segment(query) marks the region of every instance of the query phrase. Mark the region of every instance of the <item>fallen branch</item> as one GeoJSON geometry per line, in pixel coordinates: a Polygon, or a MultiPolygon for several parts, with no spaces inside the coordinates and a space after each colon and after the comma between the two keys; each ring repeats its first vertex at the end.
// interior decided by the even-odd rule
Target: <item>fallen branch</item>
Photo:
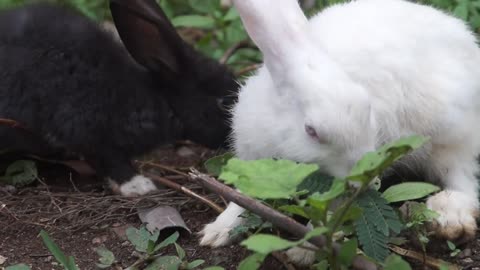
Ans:
{"type": "Polygon", "coordinates": [[[450,270],[458,270],[461,268],[456,265],[448,263],[440,259],[433,258],[421,253],[405,249],[402,248],[397,246],[390,246],[389,248],[395,253],[403,257],[405,257],[418,261],[427,266],[436,268],[440,270],[441,266],[445,266],[450,270]]]}
{"type": "MultiPolygon", "coordinates": [[[[205,174],[200,173],[198,170],[192,169],[191,177],[206,188],[230,201],[235,203],[244,208],[261,217],[266,221],[270,222],[275,226],[292,234],[297,237],[302,238],[310,231],[310,229],[291,218],[265,205],[258,201],[248,197],[229,187],[219,182],[215,179],[205,174]]],[[[377,266],[372,262],[362,256],[358,255],[354,259],[352,265],[352,269],[365,270],[376,270],[377,266]]],[[[316,236],[308,241],[319,248],[322,248],[326,246],[327,242],[326,238],[323,236],[316,236]]],[[[341,246],[337,243],[333,243],[334,254],[338,254],[341,246]]]]}
{"type": "Polygon", "coordinates": [[[183,192],[185,194],[196,199],[197,199],[206,204],[212,208],[219,213],[223,213],[224,209],[212,201],[198,194],[187,188],[167,179],[147,172],[143,172],[144,175],[148,177],[154,181],[166,186],[177,191],[183,192]]]}

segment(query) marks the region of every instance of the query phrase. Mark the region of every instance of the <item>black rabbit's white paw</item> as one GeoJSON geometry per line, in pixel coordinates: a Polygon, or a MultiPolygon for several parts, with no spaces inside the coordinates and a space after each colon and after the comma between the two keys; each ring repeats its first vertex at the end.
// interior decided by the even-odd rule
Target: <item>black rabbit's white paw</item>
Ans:
{"type": "Polygon", "coordinates": [[[439,217],[431,225],[437,236],[443,238],[450,240],[454,240],[462,242],[470,240],[474,238],[477,230],[476,217],[478,217],[478,204],[476,196],[468,196],[468,194],[456,191],[445,190],[431,197],[427,201],[427,206],[438,213],[439,217]]]}
{"type": "MultiPolygon", "coordinates": [[[[287,255],[289,261],[298,266],[309,266],[313,264],[315,260],[315,252],[311,250],[309,250],[299,247],[293,247],[286,251],[286,255],[287,255]]],[[[303,245],[307,247],[315,248],[315,246],[307,242],[303,244],[303,245]]]]}
{"type": "Polygon", "coordinates": [[[157,190],[156,186],[155,185],[152,181],[152,180],[144,176],[140,175],[137,175],[133,177],[133,178],[126,182],[121,185],[120,185],[119,189],[120,193],[124,196],[137,196],[146,194],[153,191],[157,190]]]}

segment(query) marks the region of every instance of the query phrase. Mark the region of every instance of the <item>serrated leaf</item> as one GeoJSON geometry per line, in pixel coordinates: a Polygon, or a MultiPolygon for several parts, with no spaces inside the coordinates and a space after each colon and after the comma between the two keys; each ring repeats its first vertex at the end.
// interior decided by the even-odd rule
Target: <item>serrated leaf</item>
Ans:
{"type": "Polygon", "coordinates": [[[213,18],[207,16],[195,15],[182,15],[180,16],[174,17],[171,21],[174,26],[177,27],[190,27],[206,29],[211,29],[215,27],[215,22],[213,18]]]}
{"type": "Polygon", "coordinates": [[[386,199],[388,203],[397,202],[411,200],[419,199],[431,194],[440,190],[440,188],[432,184],[423,182],[407,182],[403,183],[389,187],[388,189],[383,192],[382,197],[386,199]]]}
{"type": "Polygon", "coordinates": [[[216,176],[220,175],[222,168],[227,164],[228,160],[229,160],[235,156],[231,153],[225,153],[225,154],[208,159],[205,163],[204,166],[208,173],[214,176],[216,176]]]}
{"type": "Polygon", "coordinates": [[[338,260],[345,266],[350,266],[353,260],[357,253],[357,249],[358,245],[357,239],[353,238],[343,243],[338,254],[338,260]]]}
{"type": "Polygon", "coordinates": [[[255,253],[242,260],[238,267],[238,270],[255,270],[259,269],[259,268],[263,262],[266,256],[266,255],[258,253],[255,253]]]}
{"type": "Polygon", "coordinates": [[[142,226],[139,230],[135,228],[132,227],[127,229],[126,232],[127,239],[134,245],[136,250],[140,252],[147,252],[150,244],[149,243],[150,241],[155,243],[158,239],[159,235],[159,231],[157,231],[153,234],[150,233],[146,228],[147,227],[142,226]]]}
{"type": "Polygon", "coordinates": [[[224,180],[228,184],[232,184],[243,193],[249,196],[262,199],[277,199],[288,198],[297,193],[297,187],[303,180],[306,177],[318,169],[317,165],[300,164],[286,160],[263,159],[259,160],[248,161],[232,158],[227,163],[218,179],[224,180]]]}
{"type": "Polygon", "coordinates": [[[378,261],[384,261],[389,254],[387,243],[388,241],[388,237],[378,230],[374,224],[364,215],[363,215],[354,222],[355,231],[363,251],[366,255],[378,261]]]}
{"type": "Polygon", "coordinates": [[[188,262],[187,269],[191,270],[189,269],[193,269],[201,265],[206,261],[199,259],[194,261],[193,261],[189,263],[188,262]]]}
{"type": "Polygon", "coordinates": [[[404,261],[400,256],[393,254],[389,256],[388,257],[385,261],[385,265],[383,269],[386,270],[410,270],[412,269],[408,263],[409,262],[404,261]]]}
{"type": "Polygon", "coordinates": [[[38,173],[35,162],[28,160],[18,160],[9,165],[6,170],[4,176],[0,177],[0,181],[9,184],[19,187],[25,186],[34,182],[38,178],[38,173]]]}
{"type": "Polygon", "coordinates": [[[156,259],[144,269],[147,270],[160,270],[158,269],[165,270],[178,270],[182,262],[181,261],[177,256],[163,256],[156,259]]]}
{"type": "Polygon", "coordinates": [[[394,231],[395,233],[399,233],[403,227],[403,225],[394,209],[390,206],[389,206],[387,201],[382,197],[380,193],[374,190],[368,190],[357,198],[357,204],[363,211],[363,216],[369,220],[369,223],[373,223],[377,229],[386,236],[390,236],[390,230],[394,231]]]}
{"type": "Polygon", "coordinates": [[[420,147],[429,140],[427,138],[419,136],[409,136],[411,137],[402,138],[391,143],[384,145],[377,151],[366,153],[354,166],[347,179],[353,181],[357,181],[366,184],[368,183],[377,176],[385,169],[391,165],[397,160],[407,154],[411,151],[420,147]]]}
{"type": "Polygon", "coordinates": [[[29,270],[31,269],[28,265],[24,264],[16,264],[18,265],[9,266],[4,269],[6,270],[29,270]]]}
{"type": "Polygon", "coordinates": [[[100,265],[107,266],[103,268],[105,268],[111,266],[115,261],[115,257],[113,253],[111,251],[104,247],[100,247],[95,249],[96,253],[101,257],[99,259],[100,265]]]}
{"type": "Polygon", "coordinates": [[[163,248],[176,242],[179,236],[179,232],[175,232],[164,240],[154,248],[154,252],[155,252],[163,248]]]}
{"type": "Polygon", "coordinates": [[[319,170],[316,170],[316,171],[307,176],[297,187],[297,191],[301,192],[302,191],[308,191],[307,195],[311,195],[317,192],[319,193],[323,193],[329,190],[331,187],[334,180],[334,177],[328,175],[323,173],[319,170]]]}

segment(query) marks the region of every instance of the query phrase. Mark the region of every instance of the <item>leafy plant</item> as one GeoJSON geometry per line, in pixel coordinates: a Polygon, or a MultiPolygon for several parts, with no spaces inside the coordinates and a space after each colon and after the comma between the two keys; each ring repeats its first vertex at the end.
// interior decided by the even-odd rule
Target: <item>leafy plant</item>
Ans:
{"type": "Polygon", "coordinates": [[[38,178],[38,174],[35,162],[28,160],[18,160],[8,166],[5,172],[5,175],[0,177],[0,182],[1,182],[19,187],[28,185],[34,182],[38,178]]]}
{"type": "Polygon", "coordinates": [[[452,257],[456,257],[461,251],[461,250],[457,248],[455,244],[452,242],[447,240],[447,245],[451,252],[450,255],[452,257]]]}
{"type": "MultiPolygon", "coordinates": [[[[389,203],[421,198],[439,190],[436,186],[424,183],[404,183],[388,188],[383,194],[371,187],[371,183],[387,168],[394,162],[411,151],[422,146],[428,139],[413,135],[383,146],[378,151],[367,153],[355,165],[348,176],[344,178],[333,178],[321,173],[316,165],[303,164],[285,160],[266,159],[247,161],[234,158],[229,155],[215,158],[206,163],[208,171],[227,183],[233,185],[244,194],[261,200],[270,206],[289,215],[298,215],[309,219],[315,228],[304,238],[297,241],[286,240],[277,236],[260,233],[262,222],[251,217],[246,219],[254,222],[235,229],[233,233],[242,233],[249,229],[257,229],[255,233],[241,244],[255,252],[240,264],[239,269],[257,269],[268,254],[272,252],[302,245],[312,237],[322,235],[327,239],[327,246],[316,251],[318,266],[327,269],[339,269],[349,267],[359,245],[365,255],[384,265],[408,265],[399,258],[390,256],[387,243],[405,227],[394,208],[389,203]],[[333,245],[334,241],[340,241],[342,249],[337,258],[333,253],[333,245]]],[[[418,217],[413,223],[421,225],[418,217]]]]}
{"type": "Polygon", "coordinates": [[[66,256],[62,250],[60,248],[50,237],[47,232],[41,230],[40,235],[45,245],[59,263],[63,266],[65,270],[79,270],[79,269],[75,263],[74,257],[70,256],[66,256]]]}

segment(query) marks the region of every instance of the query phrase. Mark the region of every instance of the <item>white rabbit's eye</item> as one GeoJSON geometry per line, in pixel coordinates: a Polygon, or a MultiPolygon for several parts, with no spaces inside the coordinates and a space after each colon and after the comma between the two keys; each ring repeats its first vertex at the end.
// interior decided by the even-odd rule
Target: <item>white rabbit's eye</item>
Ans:
{"type": "Polygon", "coordinates": [[[318,139],[318,135],[316,131],[313,127],[309,125],[305,125],[305,130],[308,135],[313,138],[318,139]]]}

